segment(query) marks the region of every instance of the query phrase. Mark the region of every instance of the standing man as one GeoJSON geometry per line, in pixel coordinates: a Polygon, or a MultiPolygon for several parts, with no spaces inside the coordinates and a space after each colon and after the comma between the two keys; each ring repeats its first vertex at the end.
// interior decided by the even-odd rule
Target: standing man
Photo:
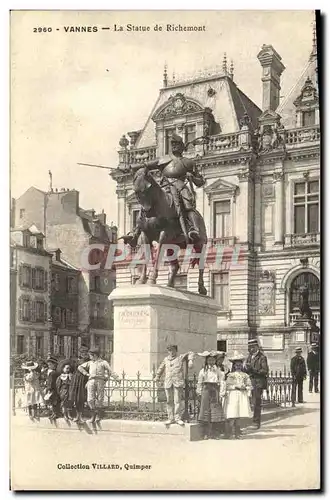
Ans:
{"type": "Polygon", "coordinates": [[[295,356],[291,360],[292,389],[292,405],[294,408],[296,401],[296,393],[298,387],[298,403],[303,403],[303,382],[306,378],[307,374],[306,368],[306,364],[304,359],[302,356],[302,348],[298,347],[295,350],[295,356]]]}
{"type": "Polygon", "coordinates": [[[85,362],[78,366],[78,369],[83,375],[88,376],[88,381],[86,385],[87,391],[87,401],[89,406],[92,411],[92,416],[89,423],[94,423],[101,420],[100,411],[104,403],[105,382],[110,377],[114,378],[117,381],[121,380],[119,376],[111,370],[109,363],[100,357],[100,352],[98,348],[93,348],[89,350],[90,361],[85,362]]]}
{"type": "Polygon", "coordinates": [[[307,359],[307,366],[309,373],[309,392],[312,393],[313,391],[313,385],[314,387],[314,392],[317,393],[319,392],[318,386],[319,370],[319,354],[317,348],[318,347],[316,343],[312,343],[311,346],[311,350],[308,354],[307,359]]]}
{"type": "Polygon", "coordinates": [[[261,405],[262,393],[267,387],[267,379],[269,371],[267,358],[263,352],[260,349],[257,339],[252,339],[248,341],[248,348],[249,354],[246,361],[245,368],[246,373],[249,375],[252,383],[252,397],[254,410],[253,421],[257,429],[259,429],[261,424],[261,405]]]}
{"type": "Polygon", "coordinates": [[[168,345],[167,350],[168,354],[160,365],[154,378],[155,382],[159,382],[160,378],[165,370],[165,377],[164,386],[166,395],[168,419],[165,423],[165,425],[169,425],[175,423],[183,427],[184,423],[181,416],[182,412],[182,403],[181,405],[184,383],[184,377],[183,362],[188,356],[188,366],[192,368],[192,363],[194,354],[191,352],[180,355],[178,355],[178,350],[177,345],[168,345]]]}

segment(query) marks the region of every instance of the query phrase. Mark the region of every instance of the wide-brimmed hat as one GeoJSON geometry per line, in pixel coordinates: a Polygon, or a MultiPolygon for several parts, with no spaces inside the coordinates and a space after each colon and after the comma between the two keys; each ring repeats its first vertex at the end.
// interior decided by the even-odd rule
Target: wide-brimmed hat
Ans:
{"type": "Polygon", "coordinates": [[[318,347],[318,344],[317,343],[313,343],[312,342],[311,347],[318,347]]]}
{"type": "Polygon", "coordinates": [[[235,351],[234,351],[233,355],[229,357],[228,358],[231,363],[233,363],[237,361],[243,361],[245,358],[245,354],[244,356],[241,352],[235,351]]]}
{"type": "Polygon", "coordinates": [[[37,368],[38,367],[38,363],[36,363],[32,361],[29,361],[22,364],[22,369],[27,369],[31,370],[31,369],[33,370],[37,368]]]}
{"type": "Polygon", "coordinates": [[[57,358],[53,357],[54,356],[49,356],[46,361],[47,363],[49,362],[53,362],[51,363],[57,364],[58,362],[57,358]]]}
{"type": "Polygon", "coordinates": [[[220,356],[224,354],[223,351],[218,351],[213,350],[209,351],[205,351],[201,353],[196,353],[199,355],[197,356],[206,357],[216,357],[220,356]]]}

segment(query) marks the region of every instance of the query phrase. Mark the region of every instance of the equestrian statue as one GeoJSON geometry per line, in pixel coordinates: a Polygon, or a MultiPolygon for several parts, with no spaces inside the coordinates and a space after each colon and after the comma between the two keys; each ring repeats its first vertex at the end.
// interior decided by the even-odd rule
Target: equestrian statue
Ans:
{"type": "MultiPolygon", "coordinates": [[[[154,242],[158,243],[151,270],[147,277],[147,266],[143,265],[137,284],[156,284],[161,248],[163,244],[175,244],[184,249],[191,245],[194,252],[199,253],[207,242],[207,237],[204,219],[196,209],[196,195],[194,187],[202,187],[205,183],[204,177],[199,173],[195,160],[183,157],[183,152],[188,148],[180,136],[172,133],[171,142],[171,154],[165,156],[149,162],[131,167],[133,174],[133,188],[140,205],[140,210],[135,227],[132,232],[122,237],[125,243],[135,248],[141,245],[150,245],[151,254],[154,242]],[[151,173],[157,169],[160,173],[160,182],[157,182],[151,173]]],[[[175,278],[180,267],[178,260],[168,260],[169,267],[168,286],[174,288],[175,278]]],[[[207,291],[204,285],[203,275],[204,269],[199,266],[198,292],[206,296],[207,291]]],[[[198,257],[192,259],[192,266],[196,265],[199,261],[198,257]]],[[[198,138],[191,142],[195,144],[200,140],[206,141],[206,138],[198,138]]]]}

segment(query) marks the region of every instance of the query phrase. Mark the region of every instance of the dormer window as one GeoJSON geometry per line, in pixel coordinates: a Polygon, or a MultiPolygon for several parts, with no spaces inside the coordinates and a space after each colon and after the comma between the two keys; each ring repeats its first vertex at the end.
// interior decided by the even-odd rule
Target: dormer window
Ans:
{"type": "Polygon", "coordinates": [[[24,232],[23,235],[23,246],[28,247],[30,246],[30,234],[28,232],[24,232]]]}
{"type": "Polygon", "coordinates": [[[319,104],[317,91],[311,79],[307,78],[305,83],[298,98],[295,100],[294,104],[296,108],[296,121],[297,127],[311,127],[319,124],[319,104]]]}
{"type": "Polygon", "coordinates": [[[315,108],[314,110],[302,111],[302,125],[303,127],[314,126],[315,124],[315,108]]]}
{"type": "Polygon", "coordinates": [[[43,248],[43,238],[37,237],[36,240],[36,245],[38,250],[42,250],[43,248]]]}

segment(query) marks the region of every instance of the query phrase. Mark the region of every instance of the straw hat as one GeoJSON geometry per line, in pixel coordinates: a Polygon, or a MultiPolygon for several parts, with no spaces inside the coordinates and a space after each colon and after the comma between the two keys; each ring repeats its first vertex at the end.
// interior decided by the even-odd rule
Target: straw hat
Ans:
{"type": "Polygon", "coordinates": [[[225,353],[222,351],[218,351],[213,350],[209,351],[205,351],[201,353],[196,353],[199,355],[197,356],[206,357],[214,357],[223,356],[225,353]]]}
{"type": "Polygon", "coordinates": [[[35,369],[38,367],[38,363],[32,362],[34,361],[30,361],[22,364],[22,369],[34,370],[35,369]]]}
{"type": "Polygon", "coordinates": [[[245,356],[241,353],[237,351],[234,351],[234,354],[230,357],[228,358],[230,362],[235,363],[233,362],[239,361],[243,361],[245,358],[245,356]]]}

